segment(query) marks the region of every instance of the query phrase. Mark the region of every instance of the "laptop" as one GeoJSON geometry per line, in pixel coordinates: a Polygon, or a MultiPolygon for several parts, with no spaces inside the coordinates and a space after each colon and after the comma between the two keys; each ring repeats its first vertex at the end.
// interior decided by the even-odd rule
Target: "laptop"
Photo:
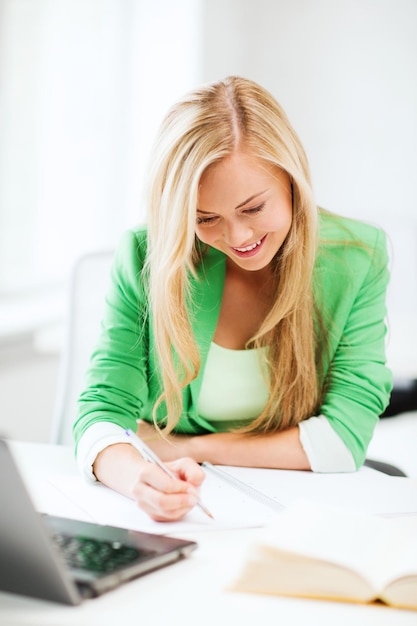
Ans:
{"type": "Polygon", "coordinates": [[[197,546],[196,542],[166,536],[140,532],[41,514],[36,511],[18,469],[7,441],[0,436],[0,590],[72,605],[80,604],[84,598],[96,597],[130,580],[189,556],[197,546]]]}

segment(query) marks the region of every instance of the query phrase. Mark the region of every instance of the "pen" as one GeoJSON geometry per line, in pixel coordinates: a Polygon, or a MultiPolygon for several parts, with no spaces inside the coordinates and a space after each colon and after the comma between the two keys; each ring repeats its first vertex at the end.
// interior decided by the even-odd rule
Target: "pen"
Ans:
{"type": "MultiPolygon", "coordinates": [[[[154,463],[168,475],[173,479],[178,480],[178,478],[161,460],[132,430],[128,429],[124,431],[130,439],[132,444],[139,452],[143,458],[149,462],[154,463]]],[[[211,513],[203,504],[199,499],[197,502],[197,504],[206,515],[213,519],[213,515],[211,513]]]]}

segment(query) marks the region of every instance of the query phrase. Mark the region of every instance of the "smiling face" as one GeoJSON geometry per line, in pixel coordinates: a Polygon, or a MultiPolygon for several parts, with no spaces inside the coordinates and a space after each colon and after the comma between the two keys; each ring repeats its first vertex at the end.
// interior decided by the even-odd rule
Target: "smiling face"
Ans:
{"type": "Polygon", "coordinates": [[[239,151],[210,167],[201,178],[199,190],[197,214],[196,233],[201,241],[225,253],[236,266],[247,271],[257,271],[267,268],[282,245],[290,229],[292,221],[292,205],[291,186],[289,176],[278,168],[246,153],[239,151]]]}

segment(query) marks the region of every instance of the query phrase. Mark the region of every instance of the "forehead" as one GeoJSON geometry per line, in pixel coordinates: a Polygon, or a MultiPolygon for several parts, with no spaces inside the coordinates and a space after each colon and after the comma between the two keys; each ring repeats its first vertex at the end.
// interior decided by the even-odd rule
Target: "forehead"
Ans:
{"type": "Polygon", "coordinates": [[[253,196],[267,190],[282,188],[282,184],[287,187],[288,178],[287,174],[272,164],[244,152],[237,152],[210,166],[202,176],[199,187],[199,209],[208,211],[215,206],[229,202],[236,206],[253,196]]]}
{"type": "Polygon", "coordinates": [[[202,176],[200,184],[205,184],[214,180],[222,180],[223,178],[238,177],[244,177],[249,175],[252,179],[261,176],[272,176],[278,168],[263,160],[246,152],[241,151],[237,151],[209,166],[202,176]]]}

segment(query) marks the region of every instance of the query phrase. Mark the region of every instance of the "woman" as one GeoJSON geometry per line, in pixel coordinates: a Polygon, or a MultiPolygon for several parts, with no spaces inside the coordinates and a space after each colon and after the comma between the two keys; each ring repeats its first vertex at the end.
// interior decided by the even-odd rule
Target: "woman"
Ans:
{"type": "Polygon", "coordinates": [[[320,210],[314,203],[307,160],[299,140],[282,109],[267,91],[247,79],[232,77],[189,94],[168,112],[157,138],[149,171],[148,226],[126,234],[117,250],[101,335],[91,361],[74,431],[78,461],[84,473],[131,497],[155,520],[181,519],[195,504],[204,474],[198,464],[204,461],[220,464],[333,472],[353,472],[362,464],[375,425],[388,402],[392,378],[385,364],[385,298],[388,276],[385,237],[379,229],[320,210]],[[179,477],[176,481],[143,459],[124,434],[127,428],[136,431],[179,477]]]}

